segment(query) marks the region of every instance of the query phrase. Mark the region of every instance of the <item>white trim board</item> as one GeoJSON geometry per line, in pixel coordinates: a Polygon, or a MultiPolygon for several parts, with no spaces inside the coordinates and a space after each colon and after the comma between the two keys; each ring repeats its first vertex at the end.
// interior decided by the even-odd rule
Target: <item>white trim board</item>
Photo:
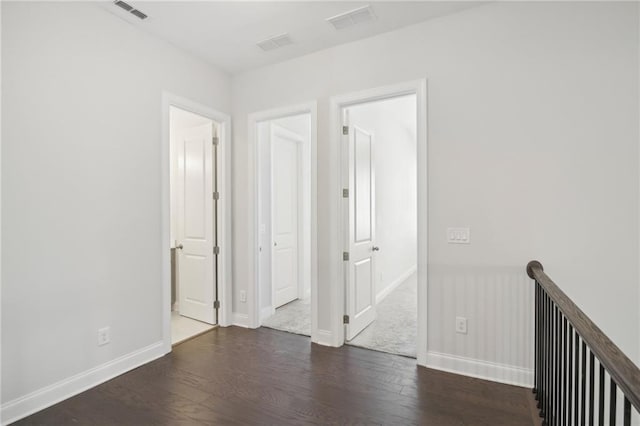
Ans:
{"type": "Polygon", "coordinates": [[[318,329],[318,300],[317,221],[317,103],[316,100],[291,106],[251,113],[248,117],[248,150],[250,157],[250,165],[248,169],[249,193],[249,211],[253,213],[248,214],[249,246],[252,252],[253,281],[248,283],[247,294],[248,318],[248,327],[253,328],[259,327],[261,313],[259,297],[259,206],[258,175],[258,149],[256,128],[258,123],[296,115],[309,114],[311,131],[309,145],[311,161],[310,180],[311,189],[310,216],[311,233],[310,237],[311,307],[311,338],[313,342],[325,342],[326,339],[317,337],[318,329]]]}
{"type": "Polygon", "coordinates": [[[51,406],[96,386],[129,371],[165,355],[164,346],[164,341],[159,341],[151,345],[120,357],[88,370],[10,401],[2,405],[0,418],[2,419],[2,424],[8,424],[51,406]]]}
{"type": "Polygon", "coordinates": [[[219,135],[218,155],[221,160],[217,166],[218,190],[220,197],[218,204],[218,240],[220,248],[218,278],[219,276],[218,297],[221,305],[218,318],[218,326],[230,326],[232,314],[231,305],[232,285],[231,266],[232,256],[231,233],[226,230],[231,229],[231,170],[231,120],[230,116],[209,107],[171,93],[163,91],[162,96],[162,123],[161,170],[162,252],[162,293],[163,337],[165,353],[169,353],[171,349],[171,313],[169,308],[171,304],[170,209],[170,112],[171,106],[203,116],[216,122],[219,126],[219,135]]]}
{"type": "Polygon", "coordinates": [[[316,333],[314,337],[312,337],[312,342],[320,345],[327,346],[335,346],[333,342],[334,340],[331,332],[332,331],[319,329],[316,333]]]}
{"type": "Polygon", "coordinates": [[[412,275],[417,271],[417,265],[415,265],[404,272],[386,287],[376,295],[376,304],[379,304],[383,300],[391,293],[401,284],[404,282],[412,275]]]}
{"type": "Polygon", "coordinates": [[[428,222],[427,141],[427,79],[421,79],[332,97],[330,101],[330,160],[333,167],[339,167],[340,173],[330,173],[329,189],[336,195],[330,197],[326,212],[329,216],[329,252],[331,261],[329,273],[331,309],[331,324],[332,346],[342,346],[345,340],[345,330],[343,320],[345,301],[344,286],[345,274],[342,256],[344,241],[343,234],[345,229],[342,190],[342,182],[346,161],[342,152],[342,110],[349,106],[407,95],[416,94],[417,133],[417,151],[418,242],[417,249],[418,315],[417,364],[425,367],[427,359],[427,296],[428,292],[427,285],[428,246],[427,231],[428,222]]]}
{"type": "Polygon", "coordinates": [[[232,325],[245,328],[250,328],[249,316],[246,314],[234,312],[232,315],[232,325]]]}
{"type": "Polygon", "coordinates": [[[427,354],[427,367],[438,370],[501,383],[529,388],[533,386],[534,371],[530,369],[469,358],[429,351],[427,354]]]}

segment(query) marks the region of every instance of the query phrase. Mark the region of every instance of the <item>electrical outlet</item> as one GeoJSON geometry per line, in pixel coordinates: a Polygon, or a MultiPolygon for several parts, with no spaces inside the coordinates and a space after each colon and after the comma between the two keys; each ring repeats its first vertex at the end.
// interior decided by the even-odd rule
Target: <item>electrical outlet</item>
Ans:
{"type": "Polygon", "coordinates": [[[98,346],[102,346],[107,344],[110,343],[110,327],[106,327],[98,329],[98,343],[97,341],[98,346]]]}
{"type": "Polygon", "coordinates": [[[246,302],[246,291],[240,291],[240,301],[242,302],[246,302]]]}
{"type": "Polygon", "coordinates": [[[467,318],[463,317],[456,317],[456,324],[455,322],[456,333],[463,334],[467,334],[467,318]]]}

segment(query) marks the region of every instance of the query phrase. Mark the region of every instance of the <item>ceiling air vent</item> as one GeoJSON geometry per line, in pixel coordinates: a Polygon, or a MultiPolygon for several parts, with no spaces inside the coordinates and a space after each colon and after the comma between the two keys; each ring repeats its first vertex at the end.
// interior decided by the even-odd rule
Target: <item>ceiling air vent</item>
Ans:
{"type": "Polygon", "coordinates": [[[326,21],[333,25],[336,30],[340,30],[357,24],[373,20],[375,16],[371,7],[368,5],[363,7],[352,10],[326,19],[326,21]]]}
{"type": "Polygon", "coordinates": [[[142,20],[146,19],[148,16],[140,11],[136,9],[135,9],[130,12],[130,13],[139,18],[142,20]]]}
{"type": "Polygon", "coordinates": [[[142,12],[136,9],[132,6],[125,2],[120,0],[117,0],[113,2],[117,6],[132,14],[142,20],[143,20],[149,17],[148,16],[142,12]]]}
{"type": "Polygon", "coordinates": [[[267,51],[273,50],[293,43],[288,33],[285,33],[280,35],[274,36],[256,43],[262,50],[267,51]]]}
{"type": "Polygon", "coordinates": [[[129,11],[133,10],[133,7],[123,1],[115,1],[114,4],[129,12],[129,11]]]}

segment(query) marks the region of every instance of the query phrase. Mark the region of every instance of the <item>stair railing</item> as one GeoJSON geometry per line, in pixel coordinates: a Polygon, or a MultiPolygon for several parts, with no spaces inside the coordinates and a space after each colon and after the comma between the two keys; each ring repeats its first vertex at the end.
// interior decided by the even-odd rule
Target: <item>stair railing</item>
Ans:
{"type": "Polygon", "coordinates": [[[544,426],[559,425],[599,426],[620,424],[627,426],[632,425],[632,406],[636,417],[640,410],[640,370],[602,331],[546,274],[541,263],[535,260],[528,263],[526,270],[529,277],[535,280],[535,338],[534,386],[533,390],[544,426]],[[623,405],[618,405],[619,395],[623,405]]]}

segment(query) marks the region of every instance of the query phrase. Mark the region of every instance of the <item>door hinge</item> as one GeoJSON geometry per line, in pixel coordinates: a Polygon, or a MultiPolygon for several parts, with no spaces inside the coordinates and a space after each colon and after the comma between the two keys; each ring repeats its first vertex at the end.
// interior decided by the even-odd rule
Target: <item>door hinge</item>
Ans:
{"type": "Polygon", "coordinates": [[[220,196],[219,192],[218,191],[214,191],[216,192],[213,192],[213,199],[215,200],[219,200],[220,196]]]}
{"type": "Polygon", "coordinates": [[[343,315],[343,324],[349,324],[349,315],[343,315]]]}
{"type": "Polygon", "coordinates": [[[342,191],[342,197],[344,198],[348,198],[349,196],[349,190],[348,188],[344,188],[342,191]]]}
{"type": "Polygon", "coordinates": [[[343,126],[342,129],[342,134],[344,135],[348,135],[349,133],[349,127],[347,126],[343,126]]]}
{"type": "Polygon", "coordinates": [[[214,302],[214,309],[219,309],[220,307],[220,302],[221,301],[217,300],[215,301],[214,302]]]}
{"type": "Polygon", "coordinates": [[[349,253],[347,252],[343,252],[343,261],[348,261],[349,259],[349,253]]]}
{"type": "Polygon", "coordinates": [[[217,146],[219,143],[219,138],[217,136],[213,136],[215,137],[212,137],[212,144],[217,146]]]}
{"type": "Polygon", "coordinates": [[[220,253],[220,248],[219,246],[215,246],[213,249],[213,254],[215,255],[219,255],[220,253]]]}

